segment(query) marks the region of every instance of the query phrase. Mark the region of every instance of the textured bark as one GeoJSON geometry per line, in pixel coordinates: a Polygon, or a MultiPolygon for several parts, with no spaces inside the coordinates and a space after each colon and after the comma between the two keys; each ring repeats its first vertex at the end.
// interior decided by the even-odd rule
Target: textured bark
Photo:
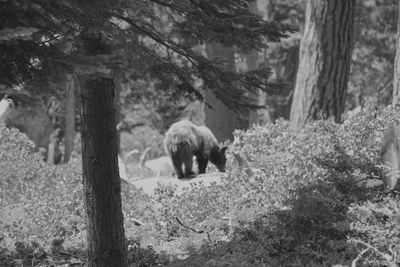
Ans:
{"type": "MultiPolygon", "coordinates": [[[[397,31],[397,36],[396,53],[394,65],[394,72],[393,91],[393,95],[392,104],[395,105],[400,104],[400,54],[400,14],[398,18],[397,31]]],[[[399,15],[400,13],[400,3],[399,5],[399,15]]]]}
{"type": "MultiPolygon", "coordinates": [[[[248,127],[248,118],[239,116],[238,114],[228,108],[223,102],[218,99],[212,91],[208,90],[205,92],[206,100],[214,109],[205,106],[205,123],[211,130],[214,134],[218,141],[222,142],[227,139],[233,139],[233,131],[236,129],[243,129],[248,127]]],[[[206,49],[207,57],[210,59],[216,58],[216,57],[224,59],[228,64],[227,68],[234,69],[234,62],[235,62],[233,49],[225,47],[217,43],[210,43],[206,45],[206,49]]]]}
{"type": "Polygon", "coordinates": [[[83,179],[87,218],[87,227],[88,231],[87,236],[88,246],[89,266],[127,266],[127,248],[124,233],[122,208],[121,203],[121,186],[118,168],[117,138],[115,118],[114,95],[113,79],[98,77],[88,77],[81,91],[82,103],[81,113],[82,117],[82,147],[83,179]]]}
{"type": "MultiPolygon", "coordinates": [[[[115,111],[116,121],[117,124],[120,123],[122,118],[121,119],[120,105],[121,107],[120,98],[120,94],[122,89],[123,77],[123,73],[119,71],[116,71],[114,74],[114,84],[115,88],[114,93],[115,91],[115,97],[114,102],[116,113],[115,111]]],[[[120,154],[121,153],[120,142],[121,131],[117,131],[117,144],[118,154],[120,154]]]]}
{"type": "Polygon", "coordinates": [[[317,119],[321,115],[328,117],[333,115],[336,122],[340,122],[342,113],[344,112],[351,56],[351,49],[353,30],[354,10],[355,0],[308,0],[306,12],[306,22],[304,34],[301,40],[300,49],[300,59],[290,118],[293,129],[299,129],[309,120],[317,119]]]}
{"type": "Polygon", "coordinates": [[[65,163],[69,162],[72,153],[74,148],[75,130],[75,84],[76,86],[75,76],[71,74],[66,74],[66,84],[67,94],[65,117],[65,131],[64,135],[65,141],[65,148],[64,161],[65,163]]]}

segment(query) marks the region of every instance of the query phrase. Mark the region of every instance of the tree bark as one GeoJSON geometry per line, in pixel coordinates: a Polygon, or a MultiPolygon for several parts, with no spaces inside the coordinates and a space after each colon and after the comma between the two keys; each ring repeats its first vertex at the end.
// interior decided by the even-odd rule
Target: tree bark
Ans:
{"type": "Polygon", "coordinates": [[[13,109],[14,105],[12,101],[13,100],[6,99],[8,98],[4,98],[0,100],[0,121],[5,121],[8,115],[11,111],[13,109]]]}
{"type": "Polygon", "coordinates": [[[306,22],[305,29],[300,46],[300,58],[290,117],[292,128],[297,129],[301,128],[309,120],[318,119],[320,115],[328,117],[333,115],[336,122],[340,122],[345,105],[351,57],[351,50],[353,30],[354,10],[355,0],[308,0],[306,12],[306,22]]]}
{"type": "MultiPolygon", "coordinates": [[[[205,124],[209,127],[216,137],[218,141],[222,142],[228,139],[233,140],[233,131],[236,129],[243,129],[248,127],[248,118],[242,117],[238,114],[228,108],[223,102],[218,99],[212,91],[208,90],[205,93],[206,101],[214,108],[212,109],[206,106],[205,107],[205,124]]],[[[225,47],[220,44],[216,43],[210,43],[206,45],[206,52],[208,59],[213,59],[218,57],[224,59],[228,64],[227,68],[234,69],[235,64],[234,53],[232,48],[225,47]]]]}
{"type": "Polygon", "coordinates": [[[75,130],[75,86],[76,82],[75,79],[75,75],[67,74],[66,77],[66,82],[67,96],[65,116],[65,131],[64,135],[65,139],[65,144],[64,163],[70,162],[69,161],[74,148],[75,130]]]}
{"type": "Polygon", "coordinates": [[[87,237],[89,254],[89,266],[127,266],[127,249],[124,233],[123,218],[121,202],[121,186],[118,168],[117,138],[115,118],[114,93],[113,81],[109,78],[97,77],[89,77],[82,88],[81,92],[82,98],[82,147],[83,179],[87,217],[87,225],[88,233],[87,237]]]}
{"type": "MultiPolygon", "coordinates": [[[[257,104],[264,107],[250,112],[249,117],[249,126],[256,124],[264,124],[272,121],[267,104],[267,100],[268,96],[266,93],[261,90],[254,96],[257,100],[257,104]]],[[[266,20],[268,20],[270,11],[270,0],[254,0],[249,4],[249,8],[252,13],[262,16],[266,20]]],[[[248,71],[254,70],[258,67],[259,61],[258,51],[256,51],[246,56],[246,66],[248,71]]]]}
{"type": "Polygon", "coordinates": [[[394,71],[393,90],[393,94],[392,105],[396,105],[400,104],[400,3],[398,6],[399,10],[399,14],[397,28],[397,36],[396,53],[394,65],[394,71]]]}
{"type": "MultiPolygon", "coordinates": [[[[114,102],[116,113],[116,122],[117,124],[121,122],[121,111],[120,94],[122,89],[123,77],[123,73],[119,71],[116,71],[114,74],[115,97],[114,102]]],[[[120,143],[121,131],[117,131],[117,144],[118,154],[122,153],[121,152],[120,143]]]]}
{"type": "Polygon", "coordinates": [[[60,129],[58,128],[55,130],[50,134],[48,147],[47,154],[47,158],[46,160],[48,164],[53,165],[55,164],[55,151],[58,144],[58,136],[60,129]]]}

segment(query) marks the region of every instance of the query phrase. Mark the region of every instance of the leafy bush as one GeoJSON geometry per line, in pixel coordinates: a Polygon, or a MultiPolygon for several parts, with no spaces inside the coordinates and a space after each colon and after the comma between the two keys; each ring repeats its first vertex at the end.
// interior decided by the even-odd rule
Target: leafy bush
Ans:
{"type": "MultiPolygon", "coordinates": [[[[0,124],[0,171],[1,175],[0,182],[0,229],[3,230],[0,237],[0,252],[2,247],[10,251],[16,251],[20,258],[33,257],[33,252],[19,253],[17,244],[23,244],[22,247],[31,247],[32,241],[36,246],[50,253],[53,249],[53,243],[57,243],[58,250],[84,251],[86,244],[86,227],[84,221],[85,214],[83,200],[81,161],[76,159],[69,164],[57,166],[50,166],[43,161],[39,153],[34,151],[34,146],[27,136],[14,129],[9,129],[0,124]]],[[[122,197],[125,220],[125,227],[128,237],[135,238],[140,241],[147,232],[155,232],[151,225],[145,226],[140,229],[135,225],[138,220],[146,224],[155,220],[154,203],[149,196],[124,181],[122,187],[122,197]]]]}
{"type": "MultiPolygon", "coordinates": [[[[337,124],[330,120],[322,120],[309,123],[302,131],[295,133],[290,128],[288,122],[282,121],[262,127],[256,126],[246,131],[237,131],[228,156],[228,171],[221,181],[210,186],[195,184],[179,193],[175,186],[159,186],[153,199],[124,182],[122,191],[126,233],[130,240],[130,261],[132,265],[170,264],[170,266],[213,266],[236,265],[244,266],[317,265],[347,265],[356,260],[362,264],[379,266],[399,261],[400,203],[396,193],[385,194],[381,188],[367,188],[366,181],[380,177],[380,154],[383,130],[391,123],[399,123],[398,109],[389,107],[378,113],[365,111],[346,118],[342,124],[337,124]],[[158,252],[164,249],[168,252],[189,257],[171,262],[165,255],[158,252]],[[139,228],[135,225],[137,218],[145,223],[139,228]]],[[[56,242],[58,250],[81,251],[85,247],[80,162],[76,162],[58,167],[52,167],[45,164],[24,135],[0,126],[0,172],[5,174],[1,181],[0,203],[2,213],[0,227],[5,229],[1,247],[15,246],[15,250],[41,258],[41,247],[54,254],[56,242]],[[31,245],[14,245],[17,240],[31,245]]]]}
{"type": "Polygon", "coordinates": [[[292,132],[287,121],[279,121],[275,124],[262,127],[256,126],[246,131],[237,131],[230,151],[228,177],[222,180],[222,184],[206,187],[198,185],[179,194],[172,188],[160,187],[156,194],[157,200],[161,205],[164,222],[169,235],[176,236],[189,235],[194,229],[201,230],[215,246],[212,250],[208,247],[194,253],[182,266],[193,260],[201,266],[212,259],[216,261],[216,267],[231,262],[242,262],[243,266],[286,265],[320,265],[349,264],[367,246],[374,247],[366,254],[361,255],[359,261],[380,265],[397,260],[394,256],[399,252],[396,234],[399,230],[398,200],[389,195],[386,202],[378,204],[377,200],[383,194],[379,188],[368,189],[365,184],[368,180],[378,178],[380,172],[379,161],[383,130],[391,123],[398,122],[398,110],[389,107],[379,113],[365,111],[347,118],[342,124],[337,124],[330,120],[321,120],[310,123],[299,133],[292,132]],[[376,223],[364,209],[385,218],[384,223],[376,223]],[[186,223],[185,227],[176,223],[176,218],[186,223]],[[389,230],[391,234],[383,235],[379,233],[389,230]],[[231,240],[221,244],[220,240],[231,240]]]}

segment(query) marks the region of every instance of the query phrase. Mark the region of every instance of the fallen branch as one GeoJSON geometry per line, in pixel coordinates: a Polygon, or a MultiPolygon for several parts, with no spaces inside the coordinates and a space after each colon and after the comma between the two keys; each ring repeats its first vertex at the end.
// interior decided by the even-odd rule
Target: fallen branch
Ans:
{"type": "Polygon", "coordinates": [[[365,253],[371,249],[372,248],[367,247],[367,248],[360,252],[356,258],[352,261],[351,266],[352,267],[356,267],[357,261],[360,260],[360,259],[365,253]]]}
{"type": "Polygon", "coordinates": [[[202,234],[200,233],[205,233],[205,231],[203,230],[197,230],[189,226],[184,225],[177,217],[175,217],[176,221],[182,226],[196,233],[202,234]]]}
{"type": "Polygon", "coordinates": [[[144,223],[134,218],[132,220],[135,226],[140,226],[144,225],[144,223]]]}
{"type": "Polygon", "coordinates": [[[149,147],[147,147],[144,151],[140,157],[139,166],[140,167],[142,168],[145,167],[145,163],[146,157],[151,148],[149,147]]]}
{"type": "Polygon", "coordinates": [[[378,249],[367,243],[361,240],[354,239],[350,242],[358,243],[363,245],[370,249],[374,250],[374,251],[389,263],[392,263],[393,259],[393,257],[388,254],[383,253],[378,250],[378,249]]]}

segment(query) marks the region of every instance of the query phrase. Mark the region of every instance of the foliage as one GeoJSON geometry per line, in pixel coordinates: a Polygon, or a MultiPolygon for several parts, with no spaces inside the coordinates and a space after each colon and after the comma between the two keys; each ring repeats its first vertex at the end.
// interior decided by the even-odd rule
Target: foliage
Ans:
{"type": "MultiPolygon", "coordinates": [[[[0,227],[3,231],[0,237],[0,247],[7,250],[6,256],[17,259],[26,260],[32,257],[38,260],[36,252],[46,259],[55,259],[61,254],[65,256],[70,254],[79,259],[84,259],[86,240],[85,212],[83,202],[82,176],[81,163],[77,158],[69,164],[58,166],[50,166],[43,162],[40,154],[34,151],[33,143],[23,134],[15,129],[9,129],[0,124],[0,171],[2,175],[0,181],[0,207],[1,213],[0,227]]],[[[123,209],[125,218],[125,228],[128,237],[135,238],[139,242],[145,237],[147,232],[153,232],[152,226],[143,226],[139,233],[137,224],[138,220],[145,224],[154,220],[153,202],[147,195],[123,181],[122,188],[123,209]]]]}
{"type": "MultiPolygon", "coordinates": [[[[256,126],[246,131],[237,131],[230,149],[227,176],[211,186],[198,184],[179,192],[173,186],[159,186],[153,199],[123,181],[123,203],[126,233],[129,240],[129,259],[132,266],[138,266],[159,264],[173,266],[220,266],[238,263],[242,266],[317,265],[348,265],[360,255],[358,262],[368,265],[382,265],[398,261],[399,204],[397,193],[385,194],[380,187],[370,188],[365,185],[380,174],[380,150],[383,132],[388,123],[400,123],[397,115],[400,109],[390,107],[380,112],[365,111],[346,117],[342,124],[336,124],[331,120],[314,121],[298,134],[291,131],[286,121],[279,121],[274,125],[256,126]],[[138,220],[143,222],[141,226],[136,226],[138,220]]],[[[32,259],[38,262],[53,261],[68,253],[68,261],[84,262],[85,237],[79,162],[75,161],[68,165],[55,167],[46,166],[32,149],[32,144],[16,130],[1,127],[2,137],[0,145],[9,158],[2,157],[2,171],[17,165],[18,177],[10,174],[0,181],[7,186],[8,194],[1,194],[2,219],[0,223],[4,231],[0,245],[8,250],[1,258],[2,262],[32,259]],[[28,176],[32,167],[37,168],[35,177],[28,176]]]]}
{"type": "Polygon", "coordinates": [[[348,105],[349,109],[353,109],[359,105],[366,107],[370,106],[377,107],[383,107],[391,103],[392,92],[393,70],[394,69],[393,60],[395,56],[396,42],[396,35],[398,12],[398,1],[394,0],[383,1],[377,0],[369,0],[367,1],[357,1],[356,16],[354,32],[354,46],[350,79],[348,94],[349,98],[348,105]]]}
{"type": "Polygon", "coordinates": [[[266,68],[240,74],[224,68],[225,63],[219,60],[211,62],[193,49],[198,44],[215,41],[248,52],[267,47],[268,42],[281,40],[294,30],[292,26],[282,23],[268,22],[248,11],[248,1],[244,0],[236,1],[228,0],[217,3],[213,1],[174,1],[154,0],[146,2],[140,1],[123,1],[112,3],[106,1],[86,2],[67,0],[57,2],[30,0],[28,1],[1,1],[1,7],[3,20],[0,24],[0,50],[4,56],[0,64],[2,93],[13,94],[13,90],[4,89],[15,86],[48,88],[52,78],[58,74],[73,70],[85,74],[96,72],[109,73],[113,70],[122,71],[132,80],[148,77],[156,77],[160,84],[171,92],[173,100],[182,95],[203,100],[205,99],[199,89],[207,89],[214,91],[219,98],[233,108],[237,108],[238,98],[247,91],[256,91],[260,88],[273,91],[273,87],[267,80],[269,73],[266,68]],[[87,57],[87,44],[101,54],[102,48],[98,45],[101,38],[107,39],[112,48],[112,56],[87,57]],[[29,30],[17,35],[9,35],[8,32],[25,28],[29,30]],[[201,88],[195,86],[197,80],[202,80],[201,88]]]}
{"type": "Polygon", "coordinates": [[[369,188],[365,186],[368,180],[377,178],[380,172],[379,161],[383,130],[389,123],[398,122],[396,114],[400,111],[390,107],[379,113],[365,111],[347,118],[342,124],[336,124],[331,120],[322,120],[311,123],[299,133],[292,132],[285,121],[263,127],[257,126],[245,132],[237,131],[231,149],[231,167],[228,178],[222,180],[222,184],[209,187],[197,186],[178,194],[171,188],[161,187],[157,193],[157,201],[160,202],[168,235],[172,236],[193,235],[206,237],[209,244],[191,253],[188,259],[173,264],[173,267],[196,263],[198,267],[211,262],[217,266],[239,261],[244,266],[275,266],[283,264],[306,265],[319,265],[350,264],[364,248],[373,247],[358,260],[368,264],[381,265],[397,261],[398,247],[398,239],[396,234],[399,230],[398,201],[392,194],[382,198],[384,193],[377,188],[369,188]],[[193,230],[176,223],[176,217],[193,230]],[[240,163],[232,161],[235,154],[240,163]]]}
{"type": "Polygon", "coordinates": [[[163,143],[163,137],[158,131],[153,129],[148,126],[141,126],[143,127],[138,127],[134,129],[129,133],[123,132],[121,135],[121,147],[123,147],[125,153],[128,153],[136,148],[139,152],[138,155],[140,156],[145,149],[149,147],[150,149],[146,159],[158,157],[164,155],[165,155],[163,143]]]}

